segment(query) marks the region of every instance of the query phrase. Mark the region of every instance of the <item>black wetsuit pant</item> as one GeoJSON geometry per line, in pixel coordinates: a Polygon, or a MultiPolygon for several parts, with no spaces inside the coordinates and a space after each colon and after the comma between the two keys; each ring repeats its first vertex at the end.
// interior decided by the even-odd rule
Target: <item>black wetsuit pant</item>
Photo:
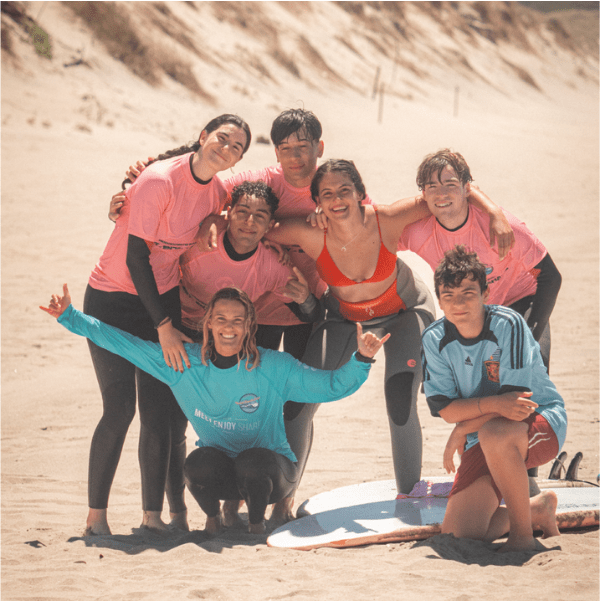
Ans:
{"type": "MultiPolygon", "coordinates": [[[[549,374],[549,368],[551,345],[551,340],[550,323],[548,322],[544,328],[538,341],[543,362],[549,374]]],[[[526,322],[532,310],[532,304],[534,299],[533,295],[521,299],[509,306],[512,309],[523,316],[526,322]]]]}
{"type": "Polygon", "coordinates": [[[296,359],[301,359],[305,352],[306,347],[312,331],[313,323],[304,323],[301,324],[285,326],[269,325],[258,325],[256,340],[257,345],[267,349],[278,350],[283,336],[283,350],[291,355],[296,359]]]}
{"type": "Polygon", "coordinates": [[[221,500],[245,500],[248,510],[250,524],[257,524],[263,521],[267,505],[275,503],[288,496],[294,491],[298,475],[298,470],[296,464],[284,456],[271,450],[260,448],[253,448],[242,451],[236,458],[231,458],[221,451],[212,447],[202,447],[195,450],[189,455],[185,463],[185,482],[193,496],[208,517],[215,517],[219,512],[221,500]]]}
{"type": "MultiPolygon", "coordinates": [[[[301,360],[305,354],[306,348],[312,332],[313,326],[312,322],[287,326],[265,325],[259,325],[256,337],[257,345],[267,349],[278,350],[283,336],[283,349],[296,359],[301,360]]],[[[298,439],[295,427],[291,427],[291,421],[297,417],[305,404],[289,400],[284,404],[284,424],[289,442],[291,436],[295,443],[298,439]]],[[[308,455],[312,446],[313,436],[313,426],[311,421],[310,427],[307,433],[303,433],[301,445],[302,453],[308,455]]],[[[294,447],[291,442],[292,450],[296,453],[294,447]]]]}
{"type": "MultiPolygon", "coordinates": [[[[135,413],[137,389],[141,427],[138,453],[141,471],[143,510],[162,511],[165,488],[171,512],[185,511],[183,469],[186,453],[185,433],[187,421],[169,387],[144,372],[126,360],[88,341],[103,400],[103,414],[93,435],[90,452],[88,486],[89,508],[107,509],[110,491],[127,432],[135,413]]],[[[143,339],[158,342],[158,334],[138,296],[122,292],[105,292],[87,286],[83,312],[143,339]]],[[[161,303],[177,328],[180,320],[179,288],[175,288],[160,296],[161,303]]]]}
{"type": "MultiPolygon", "coordinates": [[[[551,345],[551,337],[550,324],[548,321],[538,341],[543,362],[549,374],[549,368],[551,345]]],[[[531,313],[534,296],[531,295],[518,300],[509,307],[523,316],[526,321],[531,313]]],[[[538,467],[528,469],[527,474],[531,477],[538,477],[538,467]]]]}

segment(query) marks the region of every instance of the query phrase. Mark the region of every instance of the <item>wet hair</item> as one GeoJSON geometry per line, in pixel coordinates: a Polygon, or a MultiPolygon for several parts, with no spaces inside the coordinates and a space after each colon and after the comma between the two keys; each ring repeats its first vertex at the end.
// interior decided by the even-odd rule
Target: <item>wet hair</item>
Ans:
{"type": "MultiPolygon", "coordinates": [[[[209,122],[202,130],[208,133],[214,131],[224,124],[232,124],[237,126],[245,132],[246,136],[246,142],[242,153],[242,157],[250,146],[251,140],[251,132],[248,124],[239,116],[231,114],[222,114],[209,122]]],[[[149,165],[156,161],[160,161],[193,152],[197,152],[201,146],[198,140],[165,152],[159,155],[152,161],[147,164],[149,165]]],[[[127,178],[122,182],[122,189],[125,190],[126,185],[131,183],[131,179],[127,178]]]]}
{"type": "Polygon", "coordinates": [[[446,148],[426,156],[421,163],[418,169],[416,180],[419,189],[423,190],[426,184],[431,181],[434,174],[437,174],[438,180],[441,180],[441,172],[447,166],[451,166],[454,170],[460,182],[464,184],[473,180],[468,164],[460,153],[454,152],[446,148]]]}
{"type": "Polygon", "coordinates": [[[324,176],[329,173],[336,172],[341,172],[346,174],[350,179],[361,196],[361,200],[366,197],[366,190],[362,179],[353,161],[338,159],[330,159],[321,165],[317,170],[311,182],[310,188],[312,199],[316,204],[319,194],[319,186],[324,176]]]}
{"type": "Polygon", "coordinates": [[[273,191],[271,187],[261,180],[257,180],[255,181],[245,181],[234,187],[231,193],[231,200],[230,205],[232,209],[240,199],[244,196],[254,197],[265,201],[271,210],[271,217],[273,217],[279,206],[279,200],[273,191]]]}
{"type": "Polygon", "coordinates": [[[440,291],[443,286],[451,288],[455,288],[461,285],[462,281],[467,277],[479,282],[481,292],[484,293],[488,287],[487,282],[486,267],[479,259],[475,252],[470,252],[462,245],[458,245],[446,252],[434,273],[434,278],[435,292],[438,299],[440,298],[440,291]]]}
{"type": "Polygon", "coordinates": [[[280,114],[273,122],[270,135],[275,148],[283,142],[290,136],[295,133],[304,133],[309,140],[318,142],[321,138],[322,132],[322,126],[315,114],[310,111],[302,109],[288,109],[280,114]]]}
{"type": "Polygon", "coordinates": [[[241,303],[245,309],[245,329],[246,333],[242,345],[241,351],[238,355],[238,363],[245,358],[245,366],[247,370],[251,370],[258,366],[260,361],[260,356],[256,344],[257,320],[255,308],[247,293],[235,287],[227,287],[221,289],[215,293],[209,302],[206,308],[206,312],[202,320],[203,340],[201,354],[202,363],[206,366],[208,361],[212,356],[215,349],[213,336],[208,324],[212,317],[215,304],[221,300],[232,300],[241,303]]]}

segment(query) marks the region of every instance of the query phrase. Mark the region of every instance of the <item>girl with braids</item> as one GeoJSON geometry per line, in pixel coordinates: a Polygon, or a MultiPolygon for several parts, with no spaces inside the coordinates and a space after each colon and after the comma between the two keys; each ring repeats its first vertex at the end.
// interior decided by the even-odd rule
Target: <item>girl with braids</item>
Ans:
{"type": "MultiPolygon", "coordinates": [[[[190,340],[179,330],[181,315],[179,296],[179,256],[194,244],[199,225],[208,214],[220,214],[227,196],[223,184],[216,174],[235,165],[250,146],[251,136],[248,125],[239,116],[224,114],[209,122],[194,145],[166,152],[167,159],[151,165],[126,192],[127,202],[102,256],[91,274],[84,301],[84,312],[148,341],[159,342],[166,366],[182,373],[190,362],[183,343],[190,340]]],[[[141,422],[139,453],[142,480],[143,526],[163,532],[168,528],[161,518],[165,487],[167,492],[173,526],[187,530],[187,515],[184,501],[183,464],[185,457],[185,431],[187,423],[169,388],[127,361],[90,342],[89,347],[103,398],[103,414],[92,439],[90,455],[88,492],[89,506],[86,534],[110,534],[107,516],[108,498],[126,434],[135,413],[136,388],[141,422]]]]}
{"type": "Polygon", "coordinates": [[[310,369],[289,354],[257,347],[255,337],[257,326],[254,306],[245,292],[233,287],[220,289],[209,302],[203,322],[203,344],[186,344],[189,361],[188,370],[174,371],[165,365],[161,348],[158,343],[143,340],[75,310],[65,283],[62,296],[53,294],[48,308],[40,307],[72,332],[84,336],[104,350],[117,354],[169,386],[198,436],[197,447],[185,461],[185,482],[207,517],[206,530],[212,534],[238,521],[236,501],[244,499],[248,508],[250,533],[266,533],[264,515],[268,504],[291,498],[299,476],[296,458],[287,441],[283,418],[283,406],[288,399],[321,403],[343,398],[355,392],[367,378],[373,358],[389,335],[381,340],[371,332],[363,334],[361,324],[357,324],[357,350],[342,367],[332,371],[310,369]],[[230,500],[228,515],[221,512],[221,500],[230,500]]]}

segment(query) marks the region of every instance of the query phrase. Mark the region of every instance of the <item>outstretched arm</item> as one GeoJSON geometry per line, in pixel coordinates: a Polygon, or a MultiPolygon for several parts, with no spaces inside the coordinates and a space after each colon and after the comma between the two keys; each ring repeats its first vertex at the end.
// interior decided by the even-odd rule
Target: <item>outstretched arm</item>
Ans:
{"type": "Polygon", "coordinates": [[[357,338],[358,350],[347,363],[334,370],[321,370],[310,367],[299,362],[294,362],[293,368],[289,371],[286,383],[285,398],[300,402],[319,403],[334,401],[344,398],[356,392],[367,378],[372,364],[371,360],[381,347],[389,338],[389,333],[380,340],[374,333],[363,333],[361,324],[357,322],[357,338]]]}
{"type": "Polygon", "coordinates": [[[44,311],[56,319],[66,328],[74,333],[87,338],[99,346],[126,359],[151,375],[171,386],[178,382],[181,375],[167,367],[164,362],[162,350],[160,344],[146,341],[80,312],[71,305],[71,298],[66,284],[63,284],[63,295],[52,295],[49,307],[39,306],[44,311]]]}

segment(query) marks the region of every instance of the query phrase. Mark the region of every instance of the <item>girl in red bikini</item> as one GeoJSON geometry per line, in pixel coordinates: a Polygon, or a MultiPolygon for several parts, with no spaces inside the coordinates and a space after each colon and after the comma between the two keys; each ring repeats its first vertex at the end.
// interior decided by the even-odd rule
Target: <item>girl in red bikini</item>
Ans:
{"type": "MultiPolygon", "coordinates": [[[[316,263],[320,276],[330,286],[323,297],[326,314],[312,334],[302,362],[321,369],[334,369],[345,363],[356,349],[354,333],[356,321],[379,337],[392,334],[384,346],[386,361],[384,387],[391,437],[395,477],[399,493],[409,493],[420,477],[422,452],[421,430],[416,408],[416,402],[421,380],[421,332],[436,318],[433,298],[427,286],[396,254],[399,240],[406,225],[430,215],[426,205],[419,197],[408,198],[387,206],[361,205],[366,193],[362,179],[353,162],[344,160],[329,160],[319,167],[311,183],[312,198],[327,220],[327,227],[324,231],[313,227],[303,219],[284,220],[268,234],[269,238],[288,244],[298,244],[316,263]]],[[[286,424],[287,438],[294,447],[302,471],[310,450],[312,419],[317,406],[306,403],[297,416],[286,424]]],[[[489,213],[496,207],[477,191],[469,198],[489,213]]]]}
{"type": "MultiPolygon", "coordinates": [[[[420,477],[422,447],[421,430],[416,409],[416,401],[421,379],[420,356],[421,331],[434,320],[435,314],[433,298],[426,285],[395,255],[398,241],[405,226],[428,215],[428,209],[416,198],[406,199],[389,206],[362,206],[366,191],[360,175],[351,161],[329,160],[318,169],[311,185],[313,199],[326,217],[328,225],[324,231],[313,227],[304,220],[284,220],[269,237],[288,244],[297,244],[316,261],[320,276],[329,286],[323,300],[326,311],[324,320],[318,324],[309,341],[303,362],[315,367],[331,369],[345,363],[357,347],[352,337],[356,321],[380,338],[389,332],[392,336],[384,345],[386,359],[385,394],[391,435],[395,474],[398,490],[408,494],[420,477]]],[[[301,438],[309,431],[316,404],[306,404],[298,416],[288,426],[288,438],[301,438]]],[[[302,468],[311,445],[307,440],[303,458],[298,458],[302,468]]]]}

